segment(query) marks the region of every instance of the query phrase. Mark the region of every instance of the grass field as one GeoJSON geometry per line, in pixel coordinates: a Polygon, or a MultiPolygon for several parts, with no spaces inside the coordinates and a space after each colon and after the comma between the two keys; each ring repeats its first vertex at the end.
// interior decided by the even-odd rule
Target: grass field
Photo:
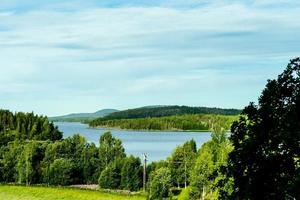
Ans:
{"type": "Polygon", "coordinates": [[[78,189],[60,188],[35,187],[16,186],[12,186],[0,185],[0,200],[145,200],[146,198],[142,196],[134,195],[128,195],[108,193],[97,191],[82,190],[78,189]]]}

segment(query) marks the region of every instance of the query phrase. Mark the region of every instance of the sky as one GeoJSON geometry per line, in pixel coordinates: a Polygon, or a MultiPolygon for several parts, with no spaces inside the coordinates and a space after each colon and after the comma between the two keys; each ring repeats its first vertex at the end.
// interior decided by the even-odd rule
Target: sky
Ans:
{"type": "Polygon", "coordinates": [[[172,0],[55,0],[0,0],[0,108],[28,112],[52,116],[78,112],[92,112],[106,108],[126,109],[150,105],[181,105],[232,108],[242,108],[252,101],[256,102],[268,79],[274,79],[286,66],[289,60],[300,55],[300,1],[296,0],[172,0]]]}

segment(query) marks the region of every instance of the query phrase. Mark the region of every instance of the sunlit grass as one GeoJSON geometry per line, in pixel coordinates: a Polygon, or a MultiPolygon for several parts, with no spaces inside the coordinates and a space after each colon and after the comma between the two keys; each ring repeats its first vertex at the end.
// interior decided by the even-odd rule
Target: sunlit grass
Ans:
{"type": "Polygon", "coordinates": [[[37,187],[14,186],[0,185],[0,199],[3,200],[142,200],[146,199],[144,196],[119,194],[109,193],[97,191],[84,190],[67,188],[59,188],[37,187]]]}

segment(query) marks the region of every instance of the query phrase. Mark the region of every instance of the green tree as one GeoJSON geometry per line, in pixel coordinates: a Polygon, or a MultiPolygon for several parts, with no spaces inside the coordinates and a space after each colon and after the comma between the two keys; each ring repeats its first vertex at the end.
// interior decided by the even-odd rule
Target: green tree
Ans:
{"type": "Polygon", "coordinates": [[[98,179],[99,175],[100,177],[99,169],[98,171],[100,161],[99,160],[99,156],[98,149],[93,142],[92,144],[87,144],[87,145],[83,150],[81,156],[82,167],[83,173],[83,177],[84,183],[88,183],[89,184],[93,183],[97,183],[98,179]]]}
{"type": "Polygon", "coordinates": [[[117,161],[115,161],[111,163],[102,171],[98,181],[100,188],[109,189],[118,189],[120,188],[121,180],[120,162],[116,160],[117,161]]]}
{"type": "Polygon", "coordinates": [[[169,160],[169,168],[171,171],[172,176],[176,186],[180,187],[181,186],[186,186],[189,184],[190,180],[190,173],[189,173],[192,169],[193,168],[197,152],[196,143],[194,140],[190,140],[185,143],[181,146],[178,146],[174,151],[170,159],[169,160]]]}
{"type": "Polygon", "coordinates": [[[76,134],[71,137],[67,138],[63,141],[64,151],[64,157],[71,159],[73,164],[72,169],[73,184],[79,184],[83,183],[84,177],[83,170],[85,162],[84,161],[84,157],[82,157],[83,152],[87,145],[87,142],[85,138],[78,134],[76,134]]]}
{"type": "Polygon", "coordinates": [[[222,127],[223,126],[214,122],[213,127],[213,131],[211,135],[212,139],[203,145],[199,151],[197,158],[196,163],[193,170],[191,170],[191,180],[190,199],[199,199],[200,196],[206,199],[217,199],[219,192],[220,188],[228,190],[230,185],[227,184],[222,186],[219,182],[223,181],[224,183],[225,178],[221,171],[227,164],[228,155],[232,150],[232,146],[227,136],[226,129],[222,127]]]}
{"type": "Polygon", "coordinates": [[[276,80],[269,80],[258,101],[258,105],[252,103],[244,109],[243,113],[245,116],[240,118],[240,120],[232,125],[232,132],[231,139],[234,149],[230,155],[229,160],[227,175],[234,178],[234,194],[226,198],[245,199],[300,199],[300,193],[300,119],[300,58],[292,59],[282,74],[280,74],[276,80]]]}
{"type": "Polygon", "coordinates": [[[61,185],[63,186],[68,185],[73,182],[72,181],[71,173],[72,171],[72,164],[71,160],[62,158],[58,158],[60,159],[55,159],[53,163],[50,165],[49,172],[49,183],[52,185],[61,185]]]}
{"type": "Polygon", "coordinates": [[[68,151],[67,147],[63,141],[56,141],[56,142],[48,144],[46,148],[44,157],[42,162],[41,163],[42,172],[43,182],[49,184],[47,185],[51,184],[50,181],[51,176],[50,171],[50,167],[56,158],[57,159],[61,158],[70,159],[71,153],[67,153],[68,151]]]}
{"type": "Polygon", "coordinates": [[[124,164],[121,171],[121,188],[124,189],[132,191],[136,191],[140,189],[141,188],[142,178],[142,173],[141,162],[139,158],[136,158],[132,156],[130,156],[124,160],[124,164]]]}
{"type": "Polygon", "coordinates": [[[213,158],[213,153],[211,147],[211,143],[205,143],[200,150],[199,155],[197,158],[196,163],[194,169],[191,173],[191,187],[192,185],[191,199],[199,199],[200,195],[204,195],[202,193],[208,190],[212,187],[211,176],[212,176],[215,169],[215,166],[213,158]]]}
{"type": "Polygon", "coordinates": [[[29,185],[33,183],[37,183],[41,181],[41,171],[40,164],[43,158],[45,150],[47,144],[48,143],[44,142],[31,141],[24,144],[22,144],[22,153],[17,157],[18,161],[17,165],[16,165],[18,176],[18,182],[21,183],[25,183],[29,185]]]}
{"type": "Polygon", "coordinates": [[[62,139],[62,134],[57,127],[54,127],[53,123],[50,123],[46,117],[34,115],[33,113],[24,113],[20,112],[16,113],[13,113],[7,110],[0,110],[0,122],[1,126],[0,135],[1,140],[0,145],[6,145],[8,142],[16,140],[49,140],[54,141],[62,139]]]}
{"type": "Polygon", "coordinates": [[[22,152],[23,147],[22,146],[19,141],[15,141],[10,143],[6,146],[4,146],[0,148],[0,158],[1,156],[0,163],[0,176],[3,182],[13,182],[17,181],[18,178],[17,169],[18,157],[22,152]]]}
{"type": "Polygon", "coordinates": [[[171,172],[168,168],[164,167],[163,167],[159,169],[154,173],[150,183],[150,190],[149,199],[152,200],[161,200],[168,197],[169,195],[170,189],[172,186],[172,177],[171,172]]]}
{"type": "Polygon", "coordinates": [[[116,160],[118,158],[123,158],[126,156],[125,153],[125,149],[123,148],[121,140],[114,138],[110,132],[105,132],[100,138],[99,156],[100,160],[101,168],[104,169],[112,162],[116,160]]]}

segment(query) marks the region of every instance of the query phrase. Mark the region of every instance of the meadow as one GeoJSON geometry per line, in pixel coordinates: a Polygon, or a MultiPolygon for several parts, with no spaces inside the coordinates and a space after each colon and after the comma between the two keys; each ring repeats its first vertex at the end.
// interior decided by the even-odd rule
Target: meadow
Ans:
{"type": "Polygon", "coordinates": [[[0,185],[0,199],[3,200],[92,200],[142,200],[147,199],[143,196],[139,195],[132,195],[112,193],[105,192],[99,191],[84,190],[80,189],[52,187],[38,187],[32,186],[28,187],[24,186],[18,186],[0,185]]]}

